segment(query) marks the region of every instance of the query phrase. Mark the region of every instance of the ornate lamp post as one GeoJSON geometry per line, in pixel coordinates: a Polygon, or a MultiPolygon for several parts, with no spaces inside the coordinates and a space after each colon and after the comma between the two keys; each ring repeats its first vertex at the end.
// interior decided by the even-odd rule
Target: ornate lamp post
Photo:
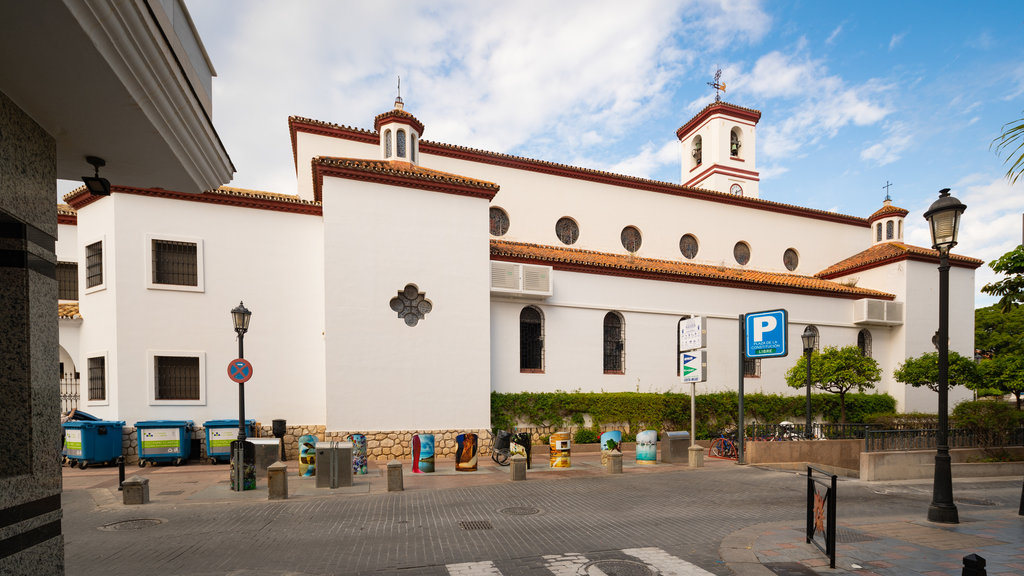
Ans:
{"type": "MultiPolygon", "coordinates": [[[[239,426],[237,439],[231,443],[232,478],[232,489],[242,493],[246,488],[246,463],[251,464],[254,457],[254,452],[251,444],[246,441],[245,419],[244,410],[245,405],[244,398],[244,382],[239,380],[239,417],[238,422],[239,426]]],[[[238,337],[238,359],[244,359],[244,336],[247,331],[252,312],[244,307],[244,303],[240,302],[238,306],[231,310],[234,327],[238,337]]]]}
{"type": "Polygon", "coordinates": [[[953,500],[951,469],[948,441],[948,362],[949,254],[952,247],[956,245],[961,214],[967,207],[954,197],[950,196],[948,188],[940,191],[939,197],[923,216],[928,220],[934,249],[938,250],[940,256],[939,273],[939,325],[937,337],[938,353],[938,428],[936,441],[937,445],[933,489],[933,499],[928,511],[928,519],[933,522],[958,523],[958,512],[953,500]]]}
{"type": "Polygon", "coordinates": [[[817,344],[817,332],[809,326],[807,326],[801,336],[805,356],[806,372],[806,411],[805,438],[809,439],[813,438],[812,427],[811,386],[811,359],[812,353],[817,344]]]}

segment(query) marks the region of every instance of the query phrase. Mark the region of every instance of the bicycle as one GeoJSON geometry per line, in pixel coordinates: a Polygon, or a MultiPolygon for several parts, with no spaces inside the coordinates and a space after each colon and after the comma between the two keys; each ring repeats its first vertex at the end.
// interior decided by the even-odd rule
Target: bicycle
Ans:
{"type": "Polygon", "coordinates": [[[724,435],[714,439],[711,444],[709,451],[709,456],[726,459],[738,459],[738,452],[734,440],[724,435]]]}
{"type": "Polygon", "coordinates": [[[517,453],[526,456],[526,447],[531,439],[528,433],[521,433],[515,434],[506,430],[499,430],[496,432],[492,432],[493,441],[491,451],[491,457],[493,461],[502,466],[506,466],[510,465],[510,457],[517,453]],[[514,448],[513,443],[517,445],[514,448]]]}

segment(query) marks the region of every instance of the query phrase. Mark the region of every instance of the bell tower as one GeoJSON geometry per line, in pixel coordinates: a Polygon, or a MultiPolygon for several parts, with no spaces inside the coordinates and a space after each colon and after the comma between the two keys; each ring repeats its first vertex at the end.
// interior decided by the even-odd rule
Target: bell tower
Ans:
{"type": "Polygon", "coordinates": [[[708,189],[719,192],[758,198],[759,174],[756,169],[756,125],[762,115],[759,111],[716,100],[707,106],[689,121],[677,130],[676,134],[681,143],[682,157],[681,181],[683,185],[708,189]]]}
{"type": "Polygon", "coordinates": [[[376,116],[374,126],[380,136],[380,158],[384,160],[406,162],[418,165],[419,161],[419,141],[424,129],[423,124],[411,114],[404,110],[404,103],[400,95],[400,83],[399,93],[395,100],[394,109],[376,116]]]}

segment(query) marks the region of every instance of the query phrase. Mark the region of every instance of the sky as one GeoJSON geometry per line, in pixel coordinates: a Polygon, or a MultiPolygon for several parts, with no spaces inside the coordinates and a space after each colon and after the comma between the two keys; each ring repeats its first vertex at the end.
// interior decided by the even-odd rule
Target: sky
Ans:
{"type": "MultiPolygon", "coordinates": [[[[906,241],[919,246],[931,245],[923,213],[944,187],[967,205],[956,252],[991,261],[1023,241],[1024,177],[1011,187],[1002,158],[990,148],[1003,125],[1024,116],[1024,6],[1016,2],[851,2],[738,0],[506,2],[447,0],[412,2],[194,0],[186,3],[215,68],[213,122],[237,170],[232,186],[295,194],[296,182],[287,124],[290,115],[372,130],[374,116],[392,108],[399,75],[405,108],[425,124],[424,139],[677,183],[681,163],[675,131],[715,98],[708,83],[721,68],[725,101],[761,111],[756,149],[762,199],[866,217],[882,206],[887,182],[893,203],[908,210],[906,241]]],[[[986,264],[976,271],[977,288],[997,278],[986,264]]],[[[977,307],[996,300],[978,292],[977,307]]]]}

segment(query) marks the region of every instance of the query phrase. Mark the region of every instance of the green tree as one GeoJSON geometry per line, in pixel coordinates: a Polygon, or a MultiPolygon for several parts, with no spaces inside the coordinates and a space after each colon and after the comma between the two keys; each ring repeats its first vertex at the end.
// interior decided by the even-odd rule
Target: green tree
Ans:
{"type": "Polygon", "coordinates": [[[1024,391],[1024,325],[1024,307],[1015,307],[1004,313],[997,304],[975,310],[975,346],[982,358],[978,366],[986,388],[991,388],[1002,394],[1014,394],[1019,411],[1024,391]]]}
{"type": "Polygon", "coordinates": [[[1003,125],[1001,134],[993,142],[997,155],[1007,151],[1008,156],[1003,164],[1011,164],[1006,175],[1007,179],[1013,184],[1024,171],[1024,117],[1003,125]]]}
{"type": "Polygon", "coordinates": [[[991,295],[1000,296],[998,303],[1002,312],[1007,312],[1024,302],[1024,245],[1019,246],[988,264],[994,271],[1006,275],[1002,279],[985,285],[981,291],[991,295]]]}
{"type": "MultiPolygon", "coordinates": [[[[894,371],[893,376],[899,382],[916,387],[926,386],[933,391],[938,392],[938,352],[930,352],[917,357],[909,358],[894,371]]],[[[974,361],[960,355],[954,351],[949,351],[948,360],[948,382],[949,386],[963,385],[970,389],[975,389],[981,386],[982,382],[978,368],[974,361]]]]}
{"type": "MultiPolygon", "coordinates": [[[[863,354],[858,346],[853,345],[840,348],[827,346],[822,352],[811,352],[811,382],[813,386],[824,391],[840,395],[840,423],[846,423],[846,394],[854,389],[862,393],[867,389],[873,389],[880,378],[880,370],[875,360],[863,354]]],[[[806,383],[806,356],[802,355],[794,366],[786,373],[786,381],[792,388],[803,388],[806,383]]]]}

